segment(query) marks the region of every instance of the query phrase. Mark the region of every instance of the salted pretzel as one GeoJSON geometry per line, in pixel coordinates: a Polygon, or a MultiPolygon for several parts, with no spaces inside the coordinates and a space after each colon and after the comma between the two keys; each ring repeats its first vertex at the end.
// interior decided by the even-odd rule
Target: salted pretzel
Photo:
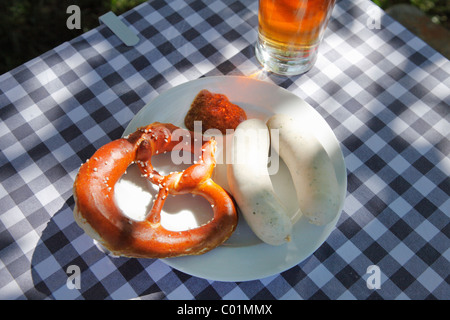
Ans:
{"type": "Polygon", "coordinates": [[[215,158],[216,140],[207,140],[200,136],[201,144],[197,141],[194,133],[170,124],[165,124],[156,122],[140,129],[126,137],[115,140],[99,148],[90,159],[82,165],[78,173],[73,187],[75,201],[74,218],[87,234],[98,241],[115,255],[121,256],[151,258],[163,258],[202,254],[218,246],[230,237],[237,225],[237,216],[234,202],[224,190],[210,178],[215,166],[215,158]],[[136,163],[140,169],[143,176],[160,188],[153,205],[145,220],[137,221],[125,216],[114,202],[114,187],[131,163],[136,163]],[[161,226],[161,210],[168,195],[175,195],[189,193],[202,196],[208,200],[212,207],[214,216],[208,223],[193,229],[181,231],[170,231],[161,226]],[[173,172],[166,176],[159,174],[152,166],[151,159],[154,155],[177,150],[189,150],[198,161],[182,172],[173,172]],[[182,141],[173,139],[173,133],[182,130],[186,135],[182,141]],[[202,148],[195,148],[198,143],[202,148]]]}

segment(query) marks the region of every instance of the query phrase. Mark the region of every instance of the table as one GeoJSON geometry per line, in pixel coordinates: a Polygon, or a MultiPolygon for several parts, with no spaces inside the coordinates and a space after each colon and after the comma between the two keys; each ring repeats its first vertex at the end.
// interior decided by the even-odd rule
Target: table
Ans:
{"type": "Polygon", "coordinates": [[[261,69],[253,54],[257,33],[257,1],[242,0],[186,1],[165,1],[153,0],[138,6],[120,17],[140,38],[138,45],[127,47],[106,27],[102,25],[37,57],[0,77],[0,299],[265,299],[449,299],[450,220],[449,181],[450,168],[449,145],[450,62],[367,0],[338,0],[324,39],[316,66],[306,75],[289,77],[261,74],[259,78],[285,88],[305,100],[319,112],[331,127],[342,146],[348,173],[348,193],[342,214],[335,229],[327,240],[314,254],[291,269],[263,279],[235,283],[200,279],[173,269],[157,259],[112,258],[100,251],[75,223],[72,214],[74,204],[72,185],[80,164],[90,157],[98,147],[121,136],[127,124],[143,106],[161,93],[179,84],[201,77],[220,75],[251,75],[261,69]],[[72,265],[79,267],[80,276],[72,269],[72,265]],[[78,290],[77,279],[82,281],[78,290]]]}

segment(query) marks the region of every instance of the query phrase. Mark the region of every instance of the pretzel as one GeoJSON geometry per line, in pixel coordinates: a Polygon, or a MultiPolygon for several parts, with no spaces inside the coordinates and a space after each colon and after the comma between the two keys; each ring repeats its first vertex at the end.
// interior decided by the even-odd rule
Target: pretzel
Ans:
{"type": "Polygon", "coordinates": [[[215,164],[216,141],[201,138],[201,143],[196,142],[193,133],[170,124],[165,124],[156,122],[138,130],[126,137],[115,140],[99,148],[91,158],[82,165],[75,180],[73,189],[75,201],[74,218],[87,234],[98,241],[115,255],[142,258],[166,258],[187,255],[195,255],[202,254],[218,246],[228,239],[237,226],[237,214],[233,201],[225,191],[211,179],[215,164]],[[136,163],[140,169],[143,176],[160,188],[153,205],[145,220],[137,221],[125,216],[114,202],[114,187],[131,163],[136,163]],[[161,224],[161,210],[169,194],[175,195],[189,193],[202,196],[208,200],[212,207],[214,216],[208,223],[193,229],[180,231],[167,230],[161,224]],[[182,172],[173,172],[166,176],[159,174],[151,165],[151,156],[176,150],[186,150],[186,148],[199,160],[182,172]],[[172,140],[175,130],[183,130],[189,138],[184,137],[183,142],[172,140]],[[196,148],[197,143],[202,148],[196,148]]]}

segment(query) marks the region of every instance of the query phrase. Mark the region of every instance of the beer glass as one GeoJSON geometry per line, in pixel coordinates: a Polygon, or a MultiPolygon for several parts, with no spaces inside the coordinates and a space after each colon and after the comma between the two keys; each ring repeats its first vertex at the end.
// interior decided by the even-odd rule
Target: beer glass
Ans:
{"type": "Polygon", "coordinates": [[[281,75],[296,75],[309,71],[314,64],[317,58],[317,53],[319,45],[322,39],[334,6],[336,0],[259,0],[259,11],[258,18],[259,22],[258,39],[256,46],[256,57],[264,67],[268,70],[281,75]]]}

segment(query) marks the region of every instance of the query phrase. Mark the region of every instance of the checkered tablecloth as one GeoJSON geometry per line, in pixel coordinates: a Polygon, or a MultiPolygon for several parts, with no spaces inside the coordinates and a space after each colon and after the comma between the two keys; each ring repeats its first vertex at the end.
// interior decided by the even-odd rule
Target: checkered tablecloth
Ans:
{"type": "Polygon", "coordinates": [[[139,35],[140,43],[128,48],[105,26],[100,26],[55,48],[0,77],[0,299],[412,299],[449,299],[450,243],[449,158],[450,62],[367,0],[338,0],[327,30],[316,66],[304,76],[283,77],[266,74],[263,79],[285,88],[305,100],[321,114],[331,127],[341,144],[348,173],[348,193],[342,214],[335,229],[325,243],[307,259],[289,270],[263,279],[238,283],[212,281],[187,275],[156,259],[113,258],[100,251],[74,222],[72,185],[80,164],[90,157],[98,147],[120,136],[131,119],[143,106],[161,93],[177,85],[200,77],[216,75],[251,75],[261,68],[253,56],[257,33],[257,0],[151,0],[120,16],[139,35]],[[69,265],[79,266],[81,273],[81,288],[69,289],[69,265]],[[369,289],[367,284],[378,270],[380,275],[380,287],[369,289]]]}

